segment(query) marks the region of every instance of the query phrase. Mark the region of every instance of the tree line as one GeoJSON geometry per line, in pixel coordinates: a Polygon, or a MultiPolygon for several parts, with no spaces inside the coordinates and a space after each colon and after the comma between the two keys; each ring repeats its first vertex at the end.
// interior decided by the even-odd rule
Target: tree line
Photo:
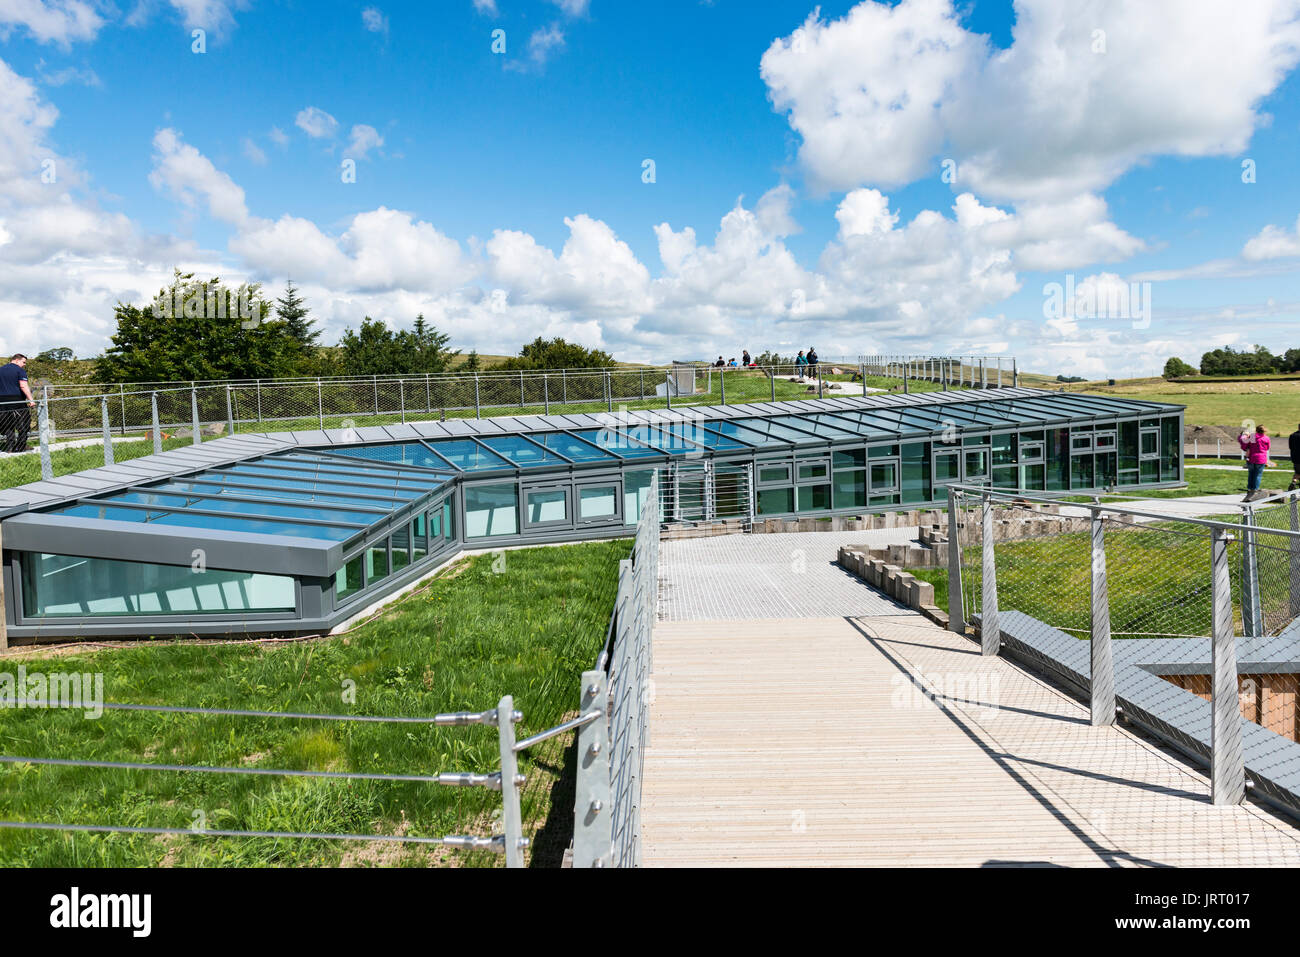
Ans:
{"type": "Polygon", "coordinates": [[[1162,374],[1164,378],[1170,379],[1199,374],[1209,376],[1238,376],[1300,372],[1300,348],[1293,348],[1278,356],[1264,346],[1257,346],[1249,350],[1235,350],[1230,347],[1220,348],[1203,353],[1198,369],[1180,358],[1172,356],[1166,363],[1162,374]]]}
{"type": "MultiPolygon", "coordinates": [[[[321,345],[321,332],[298,288],[289,280],[279,298],[269,299],[258,282],[232,286],[215,277],[205,280],[176,270],[172,282],[145,305],[118,302],[114,315],[116,327],[107,350],[94,360],[93,380],[109,383],[436,373],[451,371],[479,371],[606,367],[615,364],[611,354],[555,338],[538,338],[522,347],[517,355],[486,365],[474,350],[465,355],[449,346],[450,338],[419,314],[408,328],[396,328],[365,315],[357,328],[348,327],[335,345],[321,345]]],[[[61,347],[42,352],[39,358],[52,364],[73,360],[72,349],[61,347]]]]}

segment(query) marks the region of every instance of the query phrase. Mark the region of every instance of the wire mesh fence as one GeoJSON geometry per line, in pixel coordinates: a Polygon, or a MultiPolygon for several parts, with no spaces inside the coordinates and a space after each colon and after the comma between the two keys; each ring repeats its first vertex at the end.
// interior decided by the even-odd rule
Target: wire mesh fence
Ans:
{"type": "Polygon", "coordinates": [[[960,544],[951,567],[955,628],[974,623],[986,655],[1005,644],[1082,686],[1092,699],[1094,724],[1114,721],[1116,694],[1125,699],[1125,707],[1193,751],[1203,751],[1211,760],[1215,800],[1233,803],[1244,792],[1246,771],[1284,794],[1288,806],[1300,806],[1300,793],[1288,776],[1300,773],[1300,711],[1297,707],[1297,675],[1300,671],[1300,519],[1298,493],[1226,507],[1227,514],[1209,517],[1154,511],[1151,502],[1058,504],[1045,497],[972,488],[953,491],[952,518],[960,544]],[[1188,692],[1211,704],[1203,712],[1191,707],[1188,692]]]}

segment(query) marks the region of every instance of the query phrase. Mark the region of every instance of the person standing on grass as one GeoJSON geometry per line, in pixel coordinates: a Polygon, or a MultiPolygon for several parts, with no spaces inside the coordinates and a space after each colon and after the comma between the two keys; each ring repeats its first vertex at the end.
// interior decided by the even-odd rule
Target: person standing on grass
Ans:
{"type": "Polygon", "coordinates": [[[1263,425],[1257,425],[1253,437],[1244,431],[1239,437],[1239,444],[1247,456],[1248,470],[1248,487],[1244,501],[1248,502],[1261,496],[1261,480],[1268,458],[1271,441],[1263,425]]]}
{"type": "Polygon", "coordinates": [[[802,380],[805,374],[807,363],[804,352],[800,349],[795,361],[795,371],[798,379],[802,380]]]}
{"type": "Polygon", "coordinates": [[[810,377],[815,379],[818,375],[818,358],[814,347],[810,347],[807,354],[807,364],[810,377]]]}
{"type": "Polygon", "coordinates": [[[1287,491],[1293,491],[1300,487],[1300,426],[1296,431],[1291,434],[1288,439],[1293,475],[1287,491]]]}
{"type": "Polygon", "coordinates": [[[29,410],[35,403],[28,381],[26,370],[27,357],[20,353],[14,355],[8,364],[0,367],[0,432],[3,436],[0,452],[17,453],[26,451],[30,422],[29,410]]]}

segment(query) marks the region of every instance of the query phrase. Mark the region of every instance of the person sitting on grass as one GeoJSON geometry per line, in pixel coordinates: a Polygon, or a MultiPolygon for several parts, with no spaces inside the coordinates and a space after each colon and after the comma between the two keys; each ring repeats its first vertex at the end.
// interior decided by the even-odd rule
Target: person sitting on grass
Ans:
{"type": "Polygon", "coordinates": [[[1267,463],[1271,441],[1263,425],[1257,425],[1253,437],[1244,431],[1239,437],[1239,444],[1247,455],[1248,473],[1248,484],[1247,493],[1243,501],[1248,502],[1263,496],[1261,486],[1262,476],[1267,463]]]}

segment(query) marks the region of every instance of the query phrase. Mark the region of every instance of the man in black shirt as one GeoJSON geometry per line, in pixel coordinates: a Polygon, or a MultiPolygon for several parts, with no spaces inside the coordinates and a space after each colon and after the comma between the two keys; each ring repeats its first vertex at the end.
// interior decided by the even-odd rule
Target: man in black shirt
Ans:
{"type": "Polygon", "coordinates": [[[0,367],[0,431],[3,435],[0,452],[9,453],[24,452],[26,448],[30,424],[29,409],[35,405],[25,369],[27,357],[20,353],[13,356],[8,364],[0,367]]]}
{"type": "Polygon", "coordinates": [[[1300,487],[1300,428],[1289,436],[1289,450],[1293,472],[1293,476],[1289,486],[1288,491],[1293,491],[1300,487]]]}

